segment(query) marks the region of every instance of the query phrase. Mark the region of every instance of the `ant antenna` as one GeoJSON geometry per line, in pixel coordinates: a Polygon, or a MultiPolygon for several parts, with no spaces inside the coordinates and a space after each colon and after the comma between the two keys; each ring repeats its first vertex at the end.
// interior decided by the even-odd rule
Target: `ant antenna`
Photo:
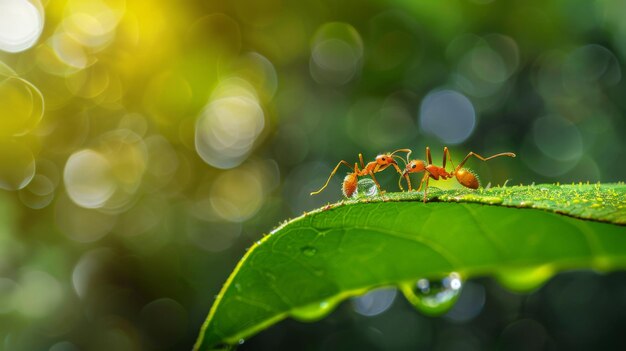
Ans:
{"type": "MultiPolygon", "coordinates": [[[[347,167],[351,168],[350,164],[346,161],[345,160],[341,160],[336,166],[330,174],[325,184],[318,190],[310,193],[310,195],[316,195],[322,192],[328,185],[331,179],[337,171],[338,169],[342,164],[347,166],[347,167]]],[[[358,168],[356,163],[355,162],[354,170],[355,174],[357,172],[358,168]]]]}
{"type": "Polygon", "coordinates": [[[404,192],[404,189],[401,184],[401,182],[404,177],[403,175],[400,175],[398,182],[398,185],[402,192],[403,190],[404,192]]]}
{"type": "Polygon", "coordinates": [[[412,152],[412,150],[410,149],[400,149],[393,151],[391,154],[392,157],[396,158],[396,157],[400,159],[404,162],[405,166],[408,164],[409,156],[412,152]],[[395,155],[395,154],[399,152],[405,152],[407,153],[407,157],[406,161],[399,156],[395,155]]]}
{"type": "MultiPolygon", "coordinates": [[[[400,149],[393,151],[391,154],[392,157],[400,159],[404,163],[405,169],[406,167],[406,166],[409,162],[409,156],[412,152],[412,150],[410,149],[400,149]],[[399,152],[406,152],[407,156],[406,157],[406,162],[402,157],[395,155],[395,154],[399,152]]],[[[398,183],[399,188],[400,188],[402,192],[404,189],[401,184],[402,179],[403,177],[402,173],[400,173],[400,177],[398,183]]]]}
{"type": "Polygon", "coordinates": [[[401,160],[404,164],[405,168],[406,166],[406,162],[402,157],[395,155],[392,154],[391,156],[395,159],[397,159],[401,160]]]}

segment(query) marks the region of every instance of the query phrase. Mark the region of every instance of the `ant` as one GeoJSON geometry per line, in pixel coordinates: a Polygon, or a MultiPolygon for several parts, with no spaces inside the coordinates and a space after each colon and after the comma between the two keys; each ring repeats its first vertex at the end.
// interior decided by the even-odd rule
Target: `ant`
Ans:
{"type": "Polygon", "coordinates": [[[416,159],[408,162],[410,153],[407,153],[407,161],[405,169],[402,173],[398,183],[402,190],[401,182],[403,176],[407,181],[409,191],[412,190],[409,174],[425,171],[417,191],[420,191],[423,185],[425,186],[423,202],[426,203],[429,178],[437,180],[441,179],[446,180],[450,178],[455,177],[460,184],[467,188],[476,189],[480,186],[477,176],[470,170],[462,167],[472,155],[473,156],[483,161],[487,161],[497,157],[505,156],[512,157],[516,157],[516,154],[510,152],[500,153],[486,158],[473,152],[469,152],[458,166],[456,166],[452,172],[447,172],[445,168],[447,160],[452,161],[448,148],[444,147],[442,167],[433,165],[430,148],[426,146],[426,156],[428,164],[421,160],[416,159]]]}
{"type": "Polygon", "coordinates": [[[393,166],[399,174],[403,173],[396,163],[395,156],[401,160],[404,161],[400,156],[394,155],[399,152],[407,152],[407,161],[411,151],[410,149],[399,149],[391,153],[381,154],[376,157],[375,161],[369,162],[366,166],[364,163],[362,154],[359,153],[359,158],[361,166],[361,170],[356,162],[354,165],[354,169],[346,160],[341,160],[333,170],[326,182],[319,190],[311,193],[311,195],[316,195],[323,191],[328,185],[330,180],[334,175],[342,164],[350,168],[352,172],[347,174],[343,181],[342,187],[342,191],[345,197],[351,197],[357,189],[358,177],[369,175],[375,183],[380,193],[382,193],[381,187],[373,174],[383,171],[390,166],[393,166]]]}

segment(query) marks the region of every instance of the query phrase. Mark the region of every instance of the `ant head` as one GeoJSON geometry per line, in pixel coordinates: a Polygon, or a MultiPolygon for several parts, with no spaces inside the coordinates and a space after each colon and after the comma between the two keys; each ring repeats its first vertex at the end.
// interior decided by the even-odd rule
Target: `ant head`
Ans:
{"type": "Polygon", "coordinates": [[[376,161],[379,165],[383,166],[382,165],[396,164],[396,162],[392,154],[381,154],[376,157],[376,161]]]}
{"type": "Polygon", "coordinates": [[[403,175],[409,173],[418,173],[424,171],[425,167],[425,165],[424,161],[420,160],[413,160],[409,162],[408,162],[403,173],[403,175]]]}

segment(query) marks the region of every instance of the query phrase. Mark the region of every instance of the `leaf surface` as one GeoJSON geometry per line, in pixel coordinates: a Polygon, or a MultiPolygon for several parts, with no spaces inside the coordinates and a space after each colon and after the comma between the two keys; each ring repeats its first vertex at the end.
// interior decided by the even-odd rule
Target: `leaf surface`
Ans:
{"type": "Polygon", "coordinates": [[[429,203],[423,204],[421,192],[392,193],[374,197],[353,199],[326,206],[284,223],[249,249],[225,284],[203,325],[195,349],[209,350],[224,344],[234,344],[287,317],[315,321],[330,312],[336,304],[349,297],[359,295],[375,287],[407,284],[422,278],[437,278],[456,271],[464,278],[487,275],[494,276],[507,286],[520,291],[532,289],[560,270],[578,268],[612,270],[626,267],[626,185],[620,184],[539,185],[470,190],[429,190],[429,203]]]}

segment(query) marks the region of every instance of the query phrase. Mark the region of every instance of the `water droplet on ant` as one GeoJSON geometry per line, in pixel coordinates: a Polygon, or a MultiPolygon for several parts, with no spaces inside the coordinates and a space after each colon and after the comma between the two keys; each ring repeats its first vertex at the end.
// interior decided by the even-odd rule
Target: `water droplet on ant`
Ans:
{"type": "Polygon", "coordinates": [[[358,181],[357,190],[353,193],[353,198],[360,197],[360,196],[371,197],[378,195],[378,188],[375,183],[371,178],[363,178],[358,181]]]}
{"type": "Polygon", "coordinates": [[[462,280],[458,273],[454,272],[439,280],[420,279],[414,283],[405,283],[399,287],[407,299],[418,311],[428,315],[440,315],[445,313],[451,309],[456,301],[462,289],[462,280]]]}
{"type": "Polygon", "coordinates": [[[314,256],[317,252],[317,250],[315,247],[311,246],[305,246],[301,248],[301,253],[302,251],[303,255],[310,257],[314,256]]]}

